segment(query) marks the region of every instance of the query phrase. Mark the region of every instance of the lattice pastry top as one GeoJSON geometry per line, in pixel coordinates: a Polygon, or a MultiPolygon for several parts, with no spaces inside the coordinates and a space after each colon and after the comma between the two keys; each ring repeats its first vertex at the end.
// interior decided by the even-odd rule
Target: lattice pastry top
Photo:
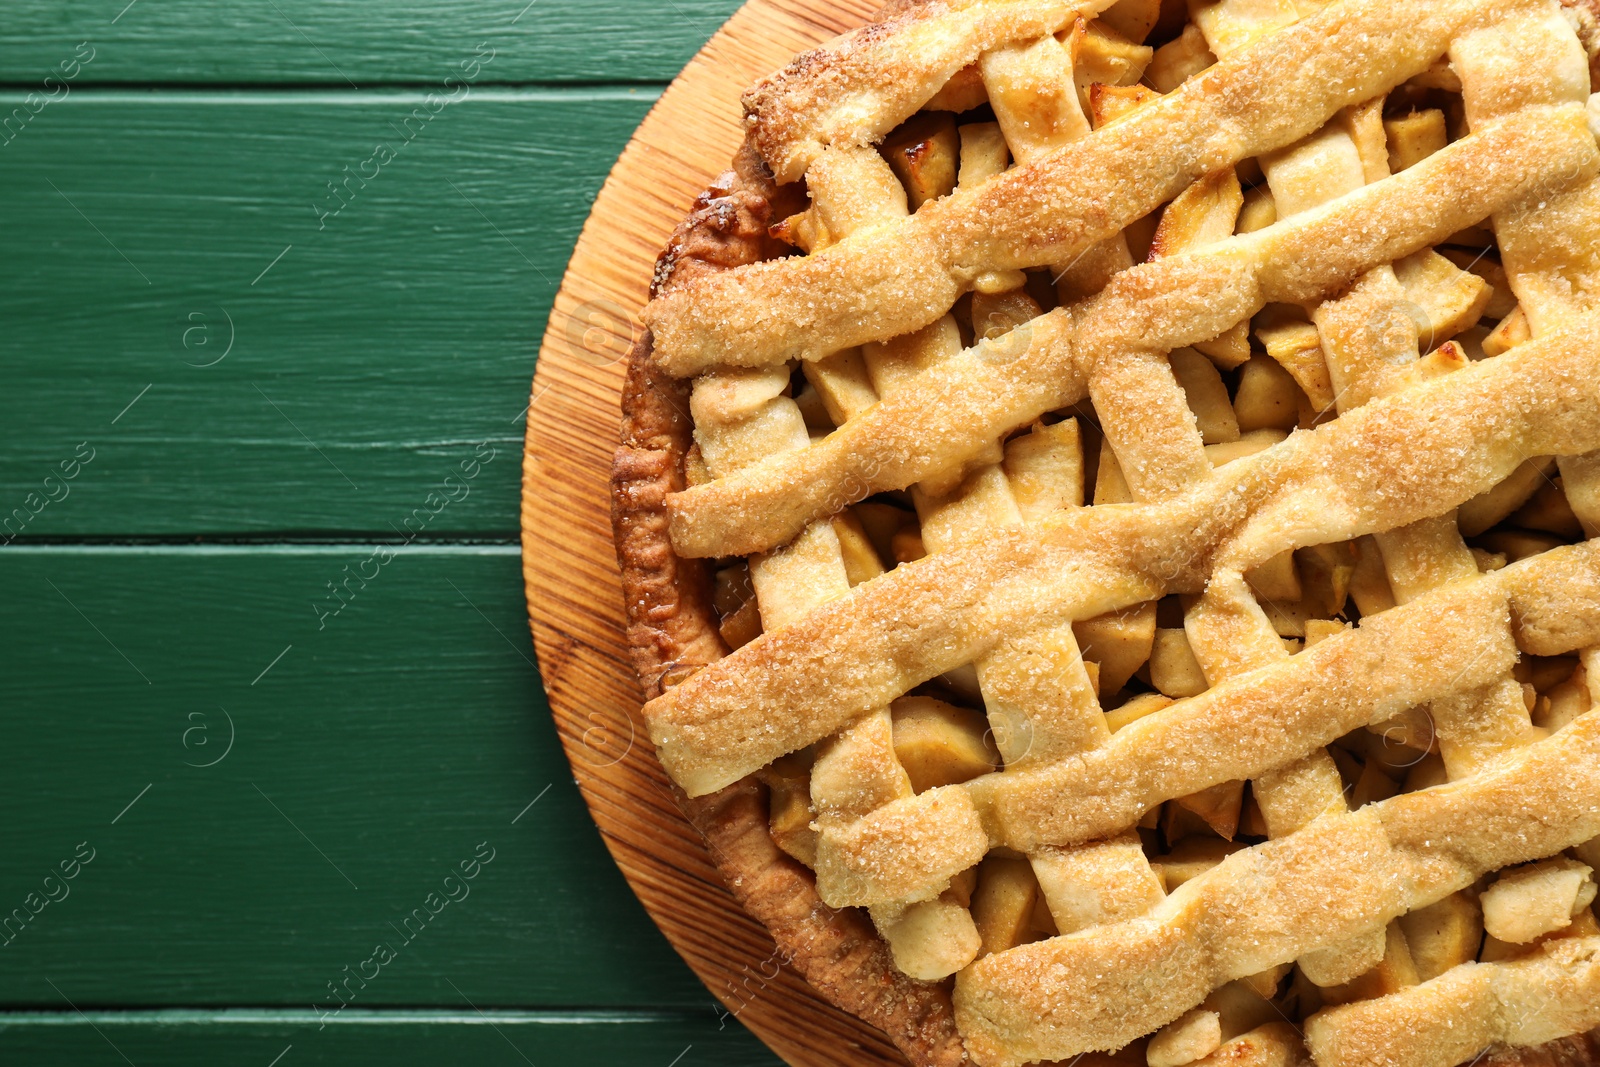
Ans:
{"type": "Polygon", "coordinates": [[[663,253],[628,383],[613,510],[650,737],[743,901],[825,995],[884,1029],[915,1062],[995,1067],[1105,1053],[1101,1063],[1448,1067],[1491,1051],[1502,1062],[1599,1063],[1600,931],[1592,907],[1600,837],[1600,539],[1600,414],[1600,95],[1591,97],[1600,30],[1581,0],[1188,0],[931,0],[807,53],[747,92],[748,144],[663,253]]]}

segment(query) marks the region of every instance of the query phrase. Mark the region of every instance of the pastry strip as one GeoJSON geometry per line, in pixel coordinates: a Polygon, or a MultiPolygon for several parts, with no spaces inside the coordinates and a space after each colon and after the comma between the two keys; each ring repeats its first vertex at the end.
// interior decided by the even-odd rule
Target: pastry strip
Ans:
{"type": "Polygon", "coordinates": [[[1396,5],[1387,0],[1345,0],[1224,60],[1158,101],[1032,164],[1015,168],[979,189],[927,205],[904,223],[862,234],[816,255],[756,264],[695,280],[652,301],[644,312],[660,367],[684,377],[718,364],[763,365],[810,358],[917,330],[944,314],[978,272],[1070,262],[1209,173],[1305,137],[1348,103],[1372,98],[1427,68],[1465,27],[1495,16],[1498,0],[1435,0],[1424,6],[1396,5]]]}
{"type": "Polygon", "coordinates": [[[1461,964],[1425,983],[1389,995],[1326,1010],[1311,1017],[1306,1026],[1306,1040],[1319,1067],[1454,1067],[1493,1045],[1532,1046],[1600,1026],[1600,937],[1554,939],[1527,957],[1502,962],[1461,964]]]}
{"type": "MultiPolygon", "coordinates": [[[[786,372],[734,369],[712,372],[697,381],[692,403],[701,450],[714,476],[727,473],[727,468],[807,445],[809,436],[795,400],[777,393],[789,384],[786,372]]],[[[893,749],[890,709],[881,705],[821,745],[810,781],[818,835],[818,891],[825,901],[830,898],[827,853],[836,835],[863,815],[891,801],[912,798],[912,786],[893,749]]],[[[839,538],[831,524],[819,520],[788,546],[750,559],[750,571],[764,627],[776,631],[850,589],[839,538]]],[[[911,902],[894,901],[892,910],[873,917],[902,971],[923,979],[943,978],[971,959],[979,940],[970,915],[960,903],[939,898],[940,884],[911,902]],[[917,951],[936,942],[949,951],[932,959],[917,951]],[[938,930],[937,937],[915,936],[917,928],[938,930]]],[[[829,154],[827,182],[817,182],[818,207],[832,212],[833,226],[847,233],[849,224],[866,225],[906,213],[905,197],[885,162],[874,150],[839,149],[829,154]]],[[[934,824],[948,843],[961,825],[961,812],[945,807],[946,818],[934,824]]],[[[813,368],[817,376],[846,374],[820,363],[813,368]]],[[[975,818],[966,807],[974,838],[979,838],[975,818]]]]}
{"type": "Polygon", "coordinates": [[[1308,302],[1353,281],[1366,270],[1423,248],[1523,197],[1545,195],[1593,174],[1600,157],[1580,107],[1528,108],[1453,144],[1400,174],[1255,233],[1125,271],[1097,296],[1072,309],[1059,308],[993,342],[984,342],[923,373],[902,389],[810,447],[775,456],[739,474],[694,487],[672,498],[671,532],[676,551],[685,556],[718,556],[758,551],[790,540],[806,523],[883,489],[902,488],[976,455],[999,435],[1082,398],[1095,362],[1114,351],[1168,351],[1211,337],[1272,302],[1308,302]]]}
{"type": "MultiPolygon", "coordinates": [[[[1069,846],[1115,835],[1131,827],[1153,806],[1228,781],[1255,777],[1268,768],[1288,766],[1344,733],[1385,720],[1420,703],[1484,688],[1509,673],[1520,644],[1542,655],[1564,654],[1600,638],[1600,540],[1556,549],[1482,577],[1455,584],[1364,621],[1361,627],[1329,638],[1303,653],[1239,675],[1126,726],[1100,748],[1036,768],[975,779],[965,784],[984,820],[992,844],[1028,852],[1050,846],[1069,846]],[[1535,615],[1547,621],[1532,627],[1535,615]]],[[[902,893],[915,871],[930,863],[927,838],[914,850],[887,829],[904,821],[892,805],[873,817],[874,830],[858,839],[857,865],[902,893]]]]}
{"type": "MultiPolygon", "coordinates": [[[[1537,1000],[1555,1002],[1573,996],[1572,974],[1545,961],[1541,967],[1463,964],[1422,988],[1382,998],[1379,1002],[1319,1013],[1311,1031],[1319,1062],[1451,1063],[1469,1058],[1495,1042],[1530,1045],[1581,1031],[1600,1021],[1573,1017],[1571,1011],[1540,1011],[1531,1032],[1496,1008],[1537,1000]],[[1372,1025],[1380,1019],[1391,1029],[1381,1038],[1372,1025]]],[[[1585,100],[1590,86],[1586,60],[1564,19],[1553,6],[1527,2],[1493,29],[1466,34],[1452,45],[1451,60],[1461,79],[1468,123],[1478,128],[1519,107],[1585,100]]],[[[1507,276],[1536,334],[1593,307],[1600,296],[1600,183],[1592,179],[1529,210],[1496,213],[1494,226],[1507,276]]],[[[1476,700],[1470,694],[1435,703],[1433,713],[1446,766],[1452,777],[1469,773],[1533,734],[1517,684],[1503,678],[1476,700]]],[[[1600,469],[1585,457],[1563,457],[1561,464],[1569,499],[1592,531],[1594,516],[1586,506],[1600,486],[1600,469]]],[[[1404,550],[1396,538],[1421,534],[1407,529],[1379,537],[1386,557],[1404,550]]]]}
{"type": "MultiPolygon", "coordinates": [[[[975,664],[982,698],[1008,772],[1101,745],[1110,735],[1070,625],[1046,626],[1008,640],[975,664]]],[[[1015,157],[1022,163],[1087,134],[1089,126],[1081,110],[1069,53],[1053,36],[984,53],[980,66],[999,125],[1015,157]]],[[[1075,930],[1090,921],[1109,921],[1137,914],[1160,900],[1165,891],[1136,842],[1118,841],[1067,851],[1049,849],[1028,857],[1058,929],[1075,930]]],[[[971,473],[954,495],[919,490],[916,496],[926,545],[935,552],[1003,527],[1022,525],[1024,518],[1003,465],[993,465],[971,473]]],[[[857,848],[837,854],[856,874],[857,892],[867,896],[882,894],[891,877],[909,885],[903,871],[858,860],[876,850],[857,848]]],[[[1102,245],[1102,263],[1129,264],[1127,245],[1119,235],[1102,245]]],[[[951,842],[934,839],[927,852],[952,852],[951,842]]]]}
{"type": "Polygon", "coordinates": [[[1583,715],[1551,738],[1522,748],[1490,769],[1463,781],[1390,798],[1349,813],[1321,817],[1296,833],[1233,855],[1208,872],[1186,883],[1147,916],[1022,947],[980,960],[958,977],[955,999],[958,1022],[970,1053],[982,1067],[1007,1067],[1039,1059],[1067,1058],[1086,1051],[1116,1049],[1181,1015],[1219,985],[1336,942],[1471,885],[1480,875],[1511,864],[1548,856],[1600,834],[1600,714],[1583,715]]]}
{"type": "Polygon", "coordinates": [[[1600,317],[1586,316],[1508,354],[1373,402],[1324,426],[1220,469],[1216,477],[1167,502],[1068,510],[1031,531],[1011,531],[901,567],[855,589],[784,630],[765,635],[647,704],[643,712],[666,767],[692,796],[715,789],[821,737],[930,678],[976,659],[1021,629],[1086,618],[1174,591],[1196,591],[1219,565],[1244,571],[1286,549],[1341,540],[1440,514],[1498,482],[1529,454],[1574,454],[1600,446],[1600,381],[1591,371],[1594,351],[1600,350],[1600,317]]]}
{"type": "Polygon", "coordinates": [[[1017,41],[1030,41],[1066,28],[1078,17],[1092,17],[1115,0],[1069,3],[1062,0],[947,0],[918,5],[890,19],[843,35],[795,58],[789,65],[756,83],[742,97],[758,148],[780,183],[799,180],[827,147],[870,147],[927,103],[959,70],[977,61],[981,53],[1017,41]]]}
{"type": "MultiPolygon", "coordinates": [[[[1260,162],[1280,219],[1289,218],[1391,175],[1386,158],[1365,163],[1352,131],[1351,116],[1364,113],[1380,127],[1381,98],[1346,111],[1300,143],[1263,156],[1260,162]]],[[[1282,661],[1287,655],[1270,621],[1240,572],[1214,572],[1201,599],[1185,615],[1185,629],[1192,649],[1209,683],[1214,684],[1257,665],[1282,661]]],[[[1295,831],[1318,814],[1348,811],[1343,782],[1334,761],[1325,750],[1315,749],[1258,767],[1252,790],[1271,838],[1295,831]]],[[[1251,0],[1224,0],[1212,5],[1195,4],[1196,20],[1215,55],[1225,57],[1263,34],[1274,32],[1295,15],[1292,0],[1264,6],[1251,0]]],[[[1387,933],[1382,926],[1364,932],[1348,943],[1322,949],[1300,961],[1300,968],[1315,985],[1330,986],[1350,981],[1383,959],[1387,933]]],[[[1358,284],[1390,282],[1398,290],[1391,266],[1377,265],[1358,284]]]]}

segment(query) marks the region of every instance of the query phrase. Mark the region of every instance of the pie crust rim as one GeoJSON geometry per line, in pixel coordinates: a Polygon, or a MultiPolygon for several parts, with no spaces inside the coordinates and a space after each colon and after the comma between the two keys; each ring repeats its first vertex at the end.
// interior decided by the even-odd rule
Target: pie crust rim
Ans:
{"type": "MultiPolygon", "coordinates": [[[[692,799],[674,784],[672,790],[686,818],[705,838],[713,859],[739,905],[770,931],[782,959],[831,1004],[884,1033],[913,1065],[932,1067],[969,1063],[954,1021],[950,993],[939,984],[910,979],[896,969],[888,948],[862,910],[829,908],[818,896],[812,872],[778,848],[768,830],[767,788],[752,775],[716,793],[692,799]]],[[[692,379],[675,379],[656,367],[648,328],[629,351],[621,398],[621,441],[611,469],[611,515],[627,618],[626,645],[648,701],[704,665],[728,654],[712,607],[709,561],[677,556],[668,534],[666,495],[684,489],[685,460],[694,437],[688,397],[692,379]]],[[[764,227],[785,217],[773,204],[784,195],[747,139],[730,169],[703,192],[658,257],[651,295],[684,264],[711,258],[712,270],[771,257],[764,227]]],[[[1531,1048],[1499,1049],[1478,1059],[1488,1067],[1600,1067],[1600,1029],[1531,1048]]],[[[881,19],[924,0],[899,0],[877,15],[881,19]]],[[[1097,1057],[1080,1057],[1085,1067],[1097,1057]]]]}

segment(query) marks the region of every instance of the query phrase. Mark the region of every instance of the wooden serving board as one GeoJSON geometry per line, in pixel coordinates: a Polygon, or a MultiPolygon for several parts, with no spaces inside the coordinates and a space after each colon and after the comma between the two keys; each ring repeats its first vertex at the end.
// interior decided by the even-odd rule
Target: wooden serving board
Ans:
{"type": "Polygon", "coordinates": [[[625,355],[643,327],[639,317],[656,256],[697,195],[729,164],[743,136],[739,95],[755,79],[787,63],[794,54],[870,19],[878,0],[749,0],[673,81],[626,146],[595,202],[555,300],[534,377],[527,428],[522,505],[523,562],[531,624],[550,705],[574,774],[610,852],[657,925],[727,1010],[726,1023],[743,1022],[791,1065],[905,1064],[881,1033],[833,1007],[784,965],[765,928],[747,916],[727,892],[697,833],[682,816],[636,715],[643,699],[624,645],[624,615],[609,515],[609,471],[618,436],[625,355]]]}

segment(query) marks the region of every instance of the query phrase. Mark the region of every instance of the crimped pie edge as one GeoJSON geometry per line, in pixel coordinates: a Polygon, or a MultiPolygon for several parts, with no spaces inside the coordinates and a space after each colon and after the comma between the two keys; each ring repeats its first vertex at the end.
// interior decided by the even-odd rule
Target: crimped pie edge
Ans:
{"type": "MultiPolygon", "coordinates": [[[[945,1067],[968,1062],[954,1022],[950,994],[941,984],[917,981],[902,974],[863,911],[830,909],[817,895],[814,874],[777,847],[768,830],[768,789],[752,775],[708,796],[690,799],[674,783],[673,792],[689,821],[700,831],[739,905],[768,928],[781,954],[827,1001],[879,1029],[918,1067],[945,1067]]],[[[712,605],[709,561],[678,557],[669,538],[666,495],[684,488],[685,458],[694,436],[688,397],[692,379],[673,379],[654,364],[648,329],[630,351],[622,395],[622,437],[612,465],[612,521],[627,615],[627,644],[648,701],[701,666],[727,655],[712,605]]],[[[799,190],[799,184],[779,188],[748,137],[728,171],[711,184],[674,232],[657,261],[651,296],[670,285],[682,266],[704,273],[770,257],[776,252],[765,227],[787,213],[772,206],[799,190]]],[[[1600,1029],[1533,1048],[1500,1049],[1479,1060],[1486,1067],[1600,1067],[1600,1029]]],[[[900,0],[879,13],[879,19],[924,2],[900,0]]],[[[1598,0],[1562,0],[1569,6],[1585,6],[1598,0]]]]}
{"type": "MultiPolygon", "coordinates": [[[[879,1029],[918,1067],[954,1067],[967,1062],[947,989],[902,975],[864,912],[830,909],[817,894],[813,874],[778,848],[769,833],[767,788],[750,776],[712,795],[690,799],[675,784],[672,790],[687,818],[701,832],[722,875],[741,906],[769,929],[782,957],[832,1004],[879,1029]]],[[[648,331],[631,350],[622,397],[622,429],[611,477],[613,527],[628,619],[627,645],[648,699],[695,668],[727,654],[711,604],[710,573],[704,561],[677,557],[668,535],[665,494],[683,488],[684,459],[692,438],[687,382],[668,377],[653,364],[648,331]]],[[[695,262],[709,268],[760,257],[770,248],[765,230],[777,190],[748,142],[731,170],[711,185],[672,236],[658,261],[655,285],[665,284],[675,268],[695,262]]]]}

